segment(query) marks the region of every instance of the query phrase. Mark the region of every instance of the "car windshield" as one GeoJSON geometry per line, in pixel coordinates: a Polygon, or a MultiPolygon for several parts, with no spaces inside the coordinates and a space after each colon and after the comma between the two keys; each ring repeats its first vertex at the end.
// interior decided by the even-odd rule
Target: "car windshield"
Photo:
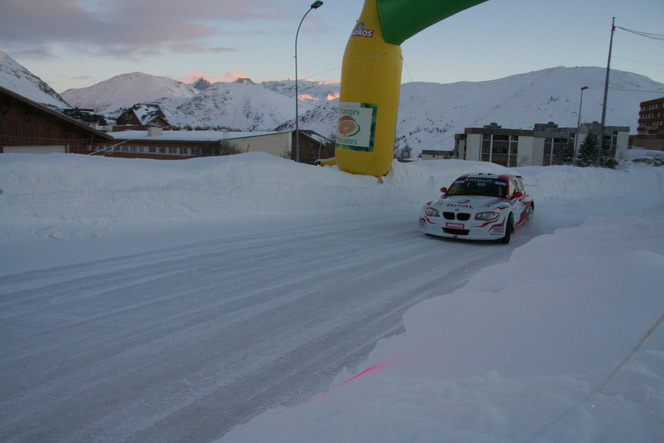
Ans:
{"type": "Polygon", "coordinates": [[[492,178],[467,177],[455,181],[448,190],[446,194],[454,196],[459,195],[476,196],[505,197],[507,187],[505,181],[492,178]]]}

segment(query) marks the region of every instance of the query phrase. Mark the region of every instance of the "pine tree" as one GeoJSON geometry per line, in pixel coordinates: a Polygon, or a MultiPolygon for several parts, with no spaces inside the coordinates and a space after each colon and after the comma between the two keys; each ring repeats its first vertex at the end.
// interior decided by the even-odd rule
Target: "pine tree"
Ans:
{"type": "Polygon", "coordinates": [[[589,134],[580,146],[577,158],[577,165],[583,167],[591,166],[594,165],[597,158],[598,152],[598,144],[596,136],[589,134]]]}
{"type": "Polygon", "coordinates": [[[555,154],[555,158],[556,164],[567,165],[573,165],[574,149],[572,144],[566,142],[555,154]]]}
{"type": "Polygon", "coordinates": [[[395,148],[394,153],[394,158],[400,160],[409,160],[412,154],[412,148],[408,145],[407,145],[402,148],[395,148]]]}

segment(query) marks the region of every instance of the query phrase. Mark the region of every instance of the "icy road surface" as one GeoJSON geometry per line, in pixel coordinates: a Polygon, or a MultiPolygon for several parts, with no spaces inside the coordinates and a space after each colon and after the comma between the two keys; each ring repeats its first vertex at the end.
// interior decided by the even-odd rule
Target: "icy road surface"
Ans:
{"type": "Polygon", "coordinates": [[[529,238],[528,228],[516,235],[512,245],[456,242],[426,237],[418,233],[416,215],[411,209],[368,223],[365,218],[332,222],[314,217],[257,234],[227,234],[210,241],[145,253],[0,277],[2,329],[2,378],[0,398],[4,417],[0,440],[100,441],[202,441],[218,437],[266,409],[299,402],[329,388],[333,378],[346,366],[356,365],[381,338],[399,332],[401,315],[418,301],[456,289],[481,267],[508,259],[512,249],[529,238]]]}

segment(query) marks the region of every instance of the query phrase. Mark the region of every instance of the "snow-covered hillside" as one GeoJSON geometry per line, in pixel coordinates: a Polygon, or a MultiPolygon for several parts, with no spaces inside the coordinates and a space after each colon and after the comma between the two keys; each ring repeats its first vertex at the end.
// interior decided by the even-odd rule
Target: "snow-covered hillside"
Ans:
{"type": "Polygon", "coordinates": [[[168,162],[69,155],[0,155],[0,441],[215,441],[325,442],[552,441],[661,442],[664,437],[664,326],[654,328],[664,312],[664,169],[636,164],[617,170],[564,167],[528,167],[509,170],[521,174],[537,205],[533,223],[517,231],[510,245],[442,240],[423,236],[417,229],[419,208],[463,172],[508,172],[496,164],[455,161],[396,163],[381,185],[372,177],[346,174],[333,167],[314,167],[259,153],[168,162]]]}
{"type": "Polygon", "coordinates": [[[0,86],[34,101],[48,106],[54,108],[69,108],[70,106],[60,95],[38,77],[33,74],[18,63],[7,54],[0,50],[0,86]]]}
{"type": "MultiPolygon", "coordinates": [[[[195,126],[212,127],[223,126],[244,131],[256,131],[273,129],[294,114],[294,101],[284,95],[265,88],[252,82],[235,82],[229,83],[216,82],[193,98],[174,109],[167,106],[163,109],[170,123],[185,124],[195,126]]],[[[306,104],[302,104],[302,112],[306,112],[311,107],[306,104]]]]}
{"type": "MultiPolygon", "coordinates": [[[[505,128],[532,129],[535,123],[555,122],[561,127],[576,127],[579,113],[580,88],[584,86],[590,87],[584,92],[581,122],[601,121],[605,77],[606,71],[601,68],[587,67],[569,68],[559,67],[482,82],[465,82],[446,84],[413,82],[402,84],[397,122],[396,137],[397,147],[410,146],[416,154],[424,149],[453,150],[455,133],[462,133],[466,127],[481,127],[495,122],[505,128]]],[[[631,134],[636,132],[640,102],[664,96],[664,85],[637,74],[613,70],[609,88],[606,125],[629,126],[631,134]]],[[[302,116],[304,127],[326,134],[333,129],[339,101],[333,101],[302,116]]]]}
{"type": "MultiPolygon", "coordinates": [[[[535,123],[555,122],[562,127],[575,127],[578,119],[581,87],[588,86],[583,99],[582,122],[600,121],[603,101],[605,69],[593,67],[564,68],[558,67],[485,82],[464,82],[449,84],[411,82],[402,85],[396,136],[397,147],[410,146],[415,155],[423,149],[452,150],[455,134],[463,132],[466,127],[480,127],[495,122],[506,128],[532,129],[535,123]]],[[[113,79],[113,87],[104,82],[86,89],[65,91],[64,97],[79,106],[109,111],[116,106],[130,107],[138,100],[159,103],[173,124],[199,126],[227,126],[246,131],[294,128],[294,106],[291,102],[295,94],[293,81],[271,81],[245,88],[229,83],[218,83],[197,96],[178,93],[177,100],[168,98],[175,94],[160,86],[163,78],[141,75],[143,81],[154,86],[142,86],[143,95],[126,95],[116,92],[130,89],[124,85],[131,77],[121,76],[113,79]]],[[[636,132],[640,102],[664,96],[664,85],[637,74],[612,70],[608,100],[607,125],[629,126],[632,133],[636,132]]],[[[301,128],[313,130],[329,138],[335,133],[338,108],[339,81],[323,82],[303,80],[299,83],[301,128]]],[[[180,84],[176,91],[186,87],[180,84]]],[[[171,85],[179,83],[169,79],[171,85]]]]}
{"type": "Polygon", "coordinates": [[[145,103],[161,103],[166,108],[176,107],[186,100],[196,96],[199,91],[176,80],[136,72],[117,76],[87,88],[75,89],[70,89],[61,93],[65,99],[75,107],[93,109],[97,112],[104,113],[110,113],[121,108],[131,108],[134,104],[145,103]]]}
{"type": "MultiPolygon", "coordinates": [[[[298,93],[301,102],[306,102],[310,101],[317,102],[323,102],[335,99],[339,96],[340,85],[340,81],[318,81],[304,80],[300,79],[298,82],[298,93]]],[[[286,80],[284,81],[267,81],[260,84],[266,88],[293,98],[295,97],[295,84],[294,80],[286,80]]]]}
{"type": "MultiPolygon", "coordinates": [[[[465,82],[446,85],[415,83],[404,85],[398,118],[399,146],[409,145],[416,151],[441,147],[453,149],[454,133],[461,133],[467,127],[480,127],[495,122],[506,128],[532,129],[535,123],[555,122],[561,127],[576,127],[578,121],[581,87],[588,86],[584,93],[581,122],[601,121],[605,76],[605,70],[600,68],[567,68],[559,67],[509,77],[493,81],[472,83],[465,82]]],[[[629,126],[631,134],[636,132],[640,102],[664,95],[664,85],[636,74],[614,70],[611,74],[610,88],[607,103],[607,125],[629,126]]]]}

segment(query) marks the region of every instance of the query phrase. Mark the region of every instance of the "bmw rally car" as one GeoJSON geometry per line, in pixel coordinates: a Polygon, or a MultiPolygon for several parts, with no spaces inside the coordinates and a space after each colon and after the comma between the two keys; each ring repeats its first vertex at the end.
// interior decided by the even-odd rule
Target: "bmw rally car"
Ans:
{"type": "Polygon", "coordinates": [[[500,240],[504,243],[509,243],[513,231],[531,219],[534,211],[534,200],[525,192],[522,177],[514,175],[481,174],[467,174],[460,177],[448,188],[441,188],[442,195],[439,200],[427,203],[422,209],[419,221],[419,229],[427,234],[443,237],[477,240],[500,240]]]}

